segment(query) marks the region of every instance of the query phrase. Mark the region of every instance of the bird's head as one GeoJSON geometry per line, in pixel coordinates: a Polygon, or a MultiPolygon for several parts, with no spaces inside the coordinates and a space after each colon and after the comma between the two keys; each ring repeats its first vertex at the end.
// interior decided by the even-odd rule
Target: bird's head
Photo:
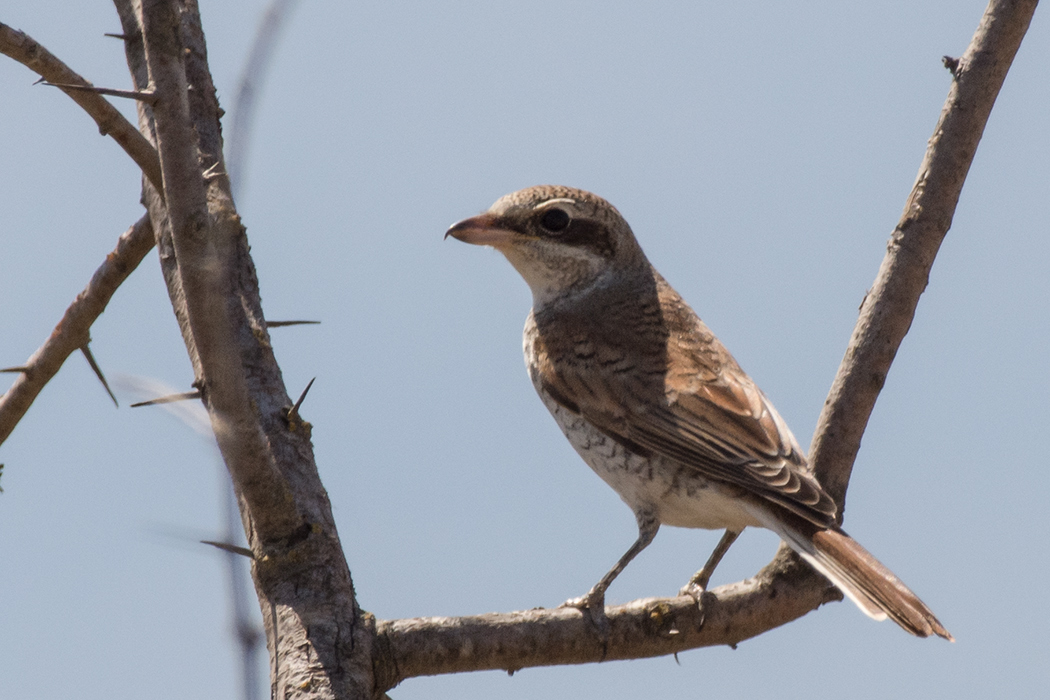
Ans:
{"type": "Polygon", "coordinates": [[[490,246],[502,252],[530,286],[537,309],[559,298],[617,281],[628,271],[648,270],[648,264],[628,224],[614,207],[602,198],[588,192],[568,187],[543,185],[527,188],[499,198],[486,213],[460,221],[449,228],[446,235],[471,244],[490,246]]]}

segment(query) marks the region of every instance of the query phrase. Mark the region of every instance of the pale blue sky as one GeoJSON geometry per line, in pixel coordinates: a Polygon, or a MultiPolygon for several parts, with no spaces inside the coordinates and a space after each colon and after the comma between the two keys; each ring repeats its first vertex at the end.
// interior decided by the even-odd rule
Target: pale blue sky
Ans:
{"type": "MultiPolygon", "coordinates": [[[[613,202],[629,220],[648,255],[760,383],[805,446],[938,116],[951,79],[939,58],[963,53],[984,8],[983,0],[860,3],[302,2],[283,37],[261,100],[248,180],[241,202],[269,319],[320,318],[322,326],[274,330],[274,343],[291,394],[318,378],[304,407],[362,606],[382,618],[468,614],[551,606],[586,592],[636,535],[631,513],[572,451],[528,384],[519,334],[531,300],[525,285],[499,254],[441,239],[447,225],[526,185],[553,182],[591,189],[613,202]]],[[[644,661],[410,680],[392,692],[394,698],[732,697],[737,698],[1035,697],[1046,693],[1050,479],[1046,465],[1050,328],[1050,87],[1045,74],[1050,41],[1046,18],[1038,12],[991,118],[931,281],[870,423],[849,492],[845,526],[926,600],[959,641],[915,640],[890,623],[875,624],[848,604],[834,604],[732,650],[710,649],[644,661]]],[[[204,440],[160,410],[114,408],[81,357],[73,356],[0,451],[0,696],[15,698],[235,698],[238,685],[220,557],[195,540],[216,535],[221,521],[220,469],[204,440]]],[[[124,229],[140,216],[138,172],[69,99],[6,58],[0,64],[0,366],[20,364],[40,344],[124,229]]],[[[186,390],[193,377],[152,255],[121,289],[92,332],[94,354],[110,376],[141,374],[186,390]]],[[[129,87],[121,44],[101,35],[120,28],[109,2],[3,3],[0,21],[27,31],[97,85],[129,87]]],[[[708,555],[718,533],[667,529],[609,590],[610,603],[675,592],[708,555]]],[[[215,81],[227,109],[263,2],[201,0],[215,81]]],[[[776,549],[772,534],[748,531],[715,575],[715,585],[753,574],[776,549]]]]}

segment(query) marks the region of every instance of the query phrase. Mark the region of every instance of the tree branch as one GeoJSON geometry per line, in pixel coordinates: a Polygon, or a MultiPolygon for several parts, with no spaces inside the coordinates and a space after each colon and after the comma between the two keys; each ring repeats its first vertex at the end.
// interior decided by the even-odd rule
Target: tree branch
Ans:
{"type": "Polygon", "coordinates": [[[122,114],[98,93],[90,91],[71,89],[67,86],[73,85],[94,88],[91,84],[26,34],[0,22],[0,52],[23,64],[46,80],[60,88],[95,120],[101,134],[111,136],[137,164],[148,179],[159,189],[161,185],[160,167],[156,152],[150,143],[124,118],[122,114]]]}
{"type": "Polygon", "coordinates": [[[840,505],[840,523],[851,470],[867,423],[899,346],[911,325],[920,295],[925,290],[934,259],[950,225],[966,177],[993,106],[1039,0],[991,0],[970,45],[951,71],[954,79],[901,218],[887,243],[887,252],[873,286],[866,297],[843,360],[818,422],[809,454],[819,481],[840,505]]]}
{"type": "MultiPolygon", "coordinates": [[[[704,646],[735,643],[782,625],[841,595],[782,544],[775,559],[752,579],[722,587],[703,597],[699,612],[688,598],[640,600],[609,610],[611,630],[608,648],[604,653],[582,615],[575,611],[543,610],[462,618],[423,618],[380,622],[375,674],[380,691],[413,676],[499,668],[510,670],[532,666],[654,656],[704,646]]],[[[935,133],[930,141],[918,177],[873,288],[866,299],[854,335],[819,422],[811,455],[821,482],[841,504],[861,436],[894,354],[910,324],[940,243],[949,226],[966,175],[996,97],[1033,14],[1037,0],[992,0],[966,53],[962,57],[935,133]]]]}
{"type": "Polygon", "coordinates": [[[223,457],[232,477],[253,559],[253,574],[263,613],[273,669],[273,695],[284,698],[358,698],[371,696],[374,621],[359,610],[325,490],[317,476],[307,422],[286,419],[290,402],[270,345],[245,232],[234,208],[223,160],[218,101],[207,66],[207,53],[197,5],[193,0],[115,0],[124,30],[126,51],[136,90],[151,84],[157,97],[154,105],[138,103],[141,130],[157,142],[164,184],[163,201],[146,182],[144,196],[158,235],[162,268],[223,457]]]}
{"type": "Polygon", "coordinates": [[[244,234],[230,201],[209,201],[199,157],[196,134],[189,113],[188,86],[182,60],[180,27],[175,8],[169,0],[146,0],[143,4],[143,33],[150,78],[157,96],[153,111],[171,235],[191,330],[200,359],[204,396],[220,448],[231,472],[251,502],[260,504],[256,528],[264,541],[286,540],[302,523],[294,509],[280,506],[291,501],[286,484],[275,471],[251,403],[230,316],[228,283],[231,239],[244,234]]]}
{"type": "Polygon", "coordinates": [[[543,609],[455,618],[420,618],[379,622],[376,664],[377,690],[384,691],[411,677],[481,670],[516,670],[529,667],[655,657],[701,647],[735,644],[791,621],[827,602],[842,599],[839,592],[785,548],[754,578],[720,587],[703,595],[700,607],[692,597],[642,599],[607,609],[609,633],[605,647],[585,614],[573,609],[543,609]]]}
{"type": "Polygon", "coordinates": [[[20,376],[0,399],[0,445],[6,440],[48,381],[55,376],[68,356],[89,342],[91,326],[104,310],[116,290],[145,257],[154,245],[153,230],[148,217],[144,216],[120,237],[116,247],[96,271],[89,283],[68,308],[48,339],[27,361],[20,376]]]}

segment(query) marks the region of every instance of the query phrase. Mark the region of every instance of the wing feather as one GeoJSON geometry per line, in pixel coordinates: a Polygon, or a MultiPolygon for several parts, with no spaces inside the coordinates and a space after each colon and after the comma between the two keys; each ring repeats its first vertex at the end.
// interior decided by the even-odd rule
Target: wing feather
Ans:
{"type": "MultiPolygon", "coordinates": [[[[710,479],[740,486],[757,497],[781,506],[820,526],[833,523],[837,507],[813,476],[800,446],[774,407],[710,331],[655,271],[653,290],[660,302],[620,304],[615,308],[578,309],[571,313],[535,315],[532,367],[540,384],[554,399],[624,445],[659,454],[690,467],[710,479]],[[625,321],[617,328],[598,322],[611,316],[625,321]]],[[[598,297],[594,305],[613,303],[598,297]]]]}

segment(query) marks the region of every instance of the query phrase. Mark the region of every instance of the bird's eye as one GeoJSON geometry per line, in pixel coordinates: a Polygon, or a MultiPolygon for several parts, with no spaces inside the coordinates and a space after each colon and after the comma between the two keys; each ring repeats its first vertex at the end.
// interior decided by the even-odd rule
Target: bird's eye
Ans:
{"type": "Polygon", "coordinates": [[[569,214],[562,209],[554,207],[549,209],[545,212],[540,220],[540,224],[547,232],[554,233],[561,233],[567,229],[571,220],[569,214]]]}

